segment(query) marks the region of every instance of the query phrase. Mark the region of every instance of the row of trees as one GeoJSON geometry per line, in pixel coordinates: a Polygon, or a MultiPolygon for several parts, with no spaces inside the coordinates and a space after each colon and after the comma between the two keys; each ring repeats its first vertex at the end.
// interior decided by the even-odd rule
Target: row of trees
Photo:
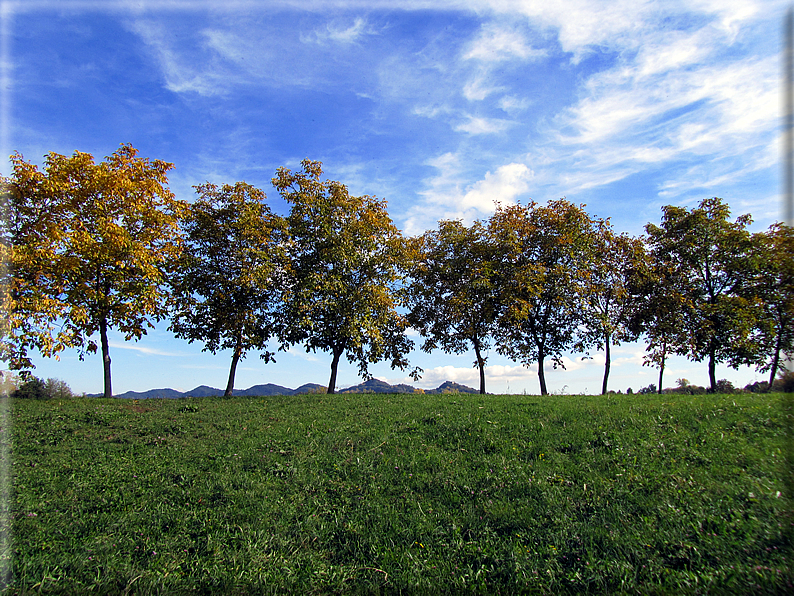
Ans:
{"type": "Polygon", "coordinates": [[[47,155],[43,171],[14,154],[12,176],[4,181],[8,198],[2,246],[6,263],[4,308],[9,315],[0,346],[3,358],[13,370],[31,369],[30,349],[55,358],[65,348],[76,348],[81,356],[102,349],[106,396],[112,396],[108,329],[117,328],[128,339],[139,339],[154,322],[167,318],[176,336],[203,343],[207,351],[232,350],[232,359],[226,393],[231,394],[238,360],[256,350],[267,363],[276,355],[266,348],[274,338],[281,350],[297,344],[332,354],[329,394],[335,391],[337,366],[344,355],[367,378],[369,364],[385,360],[418,379],[421,369],[411,367],[406,358],[414,345],[405,332],[410,325],[423,335],[422,349],[461,353],[472,348],[480,375],[480,392],[485,393],[486,352],[491,348],[514,360],[537,365],[541,392],[547,393],[544,363],[562,366],[564,353],[604,350],[606,359],[602,391],[607,392],[611,346],[645,336],[649,345],[646,363],[660,367],[660,389],[666,360],[672,353],[708,363],[712,391],[717,388],[715,364],[752,365],[770,373],[770,383],[783,367],[782,354],[794,348],[794,237],[790,228],[777,224],[764,233],[749,234],[749,215],[730,221],[728,207],[719,198],[705,200],[694,210],[666,206],[660,226],[649,224],[643,239],[615,233],[609,223],[564,200],[498,207],[490,219],[467,226],[459,221],[443,221],[420,237],[404,238],[388,216],[386,202],[370,196],[352,197],[342,183],[322,179],[321,163],[304,159],[299,172],[280,168],[271,182],[291,208],[287,218],[272,213],[261,190],[245,183],[195,186],[198,196],[192,204],[177,200],[165,185],[172,164],[140,158],[133,147],[126,145],[97,165],[89,154],[47,155]]]}

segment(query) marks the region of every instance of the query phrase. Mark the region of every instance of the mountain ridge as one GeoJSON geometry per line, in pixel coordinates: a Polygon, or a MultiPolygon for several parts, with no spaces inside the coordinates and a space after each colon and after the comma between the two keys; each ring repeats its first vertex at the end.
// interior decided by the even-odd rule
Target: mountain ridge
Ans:
{"type": "MultiPolygon", "coordinates": [[[[377,379],[371,379],[359,384],[336,391],[340,394],[373,393],[399,393],[412,394],[416,393],[435,394],[448,392],[471,393],[478,393],[476,389],[447,380],[435,389],[416,390],[413,386],[402,384],[393,385],[377,379]]],[[[159,398],[174,399],[192,397],[206,397],[223,396],[224,390],[201,385],[191,390],[182,392],[169,388],[154,389],[142,392],[130,391],[113,396],[122,399],[155,399],[159,398]]],[[[250,396],[297,395],[315,392],[320,393],[325,391],[326,386],[313,383],[308,383],[293,389],[270,383],[251,386],[247,389],[233,389],[233,396],[250,396]]],[[[102,394],[91,394],[87,397],[102,397],[102,394]]]]}

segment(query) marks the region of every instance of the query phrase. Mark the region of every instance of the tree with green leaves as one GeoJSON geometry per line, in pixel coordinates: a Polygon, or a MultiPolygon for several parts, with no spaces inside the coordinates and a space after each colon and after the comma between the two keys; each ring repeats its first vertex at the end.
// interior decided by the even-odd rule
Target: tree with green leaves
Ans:
{"type": "Polygon", "coordinates": [[[123,145],[98,165],[89,153],[75,152],[71,157],[49,152],[42,172],[17,153],[11,157],[13,173],[6,183],[11,199],[10,303],[11,325],[3,346],[3,354],[13,369],[33,368],[27,350],[36,349],[45,357],[57,356],[64,348],[78,348],[80,358],[101,348],[105,397],[112,397],[111,370],[108,330],[114,327],[128,339],[140,339],[153,324],[167,315],[168,288],[166,282],[182,248],[178,221],[185,206],[167,189],[167,173],[174,165],[161,161],[141,158],[131,145],[123,145]]]}
{"type": "Polygon", "coordinates": [[[625,341],[634,341],[638,334],[632,330],[630,324],[637,305],[631,290],[644,259],[644,248],[641,241],[626,234],[615,234],[608,221],[595,221],[592,241],[589,246],[590,253],[589,275],[584,278],[584,299],[582,303],[582,312],[584,319],[584,331],[579,332],[582,346],[592,346],[605,352],[605,364],[602,385],[602,395],[607,393],[611,362],[611,347],[625,341]]]}
{"type": "Polygon", "coordinates": [[[489,349],[497,314],[493,245],[487,237],[487,231],[479,221],[468,227],[458,221],[441,220],[437,228],[416,239],[415,253],[409,267],[410,280],[402,291],[409,309],[408,321],[425,339],[421,349],[428,352],[439,347],[447,353],[462,353],[472,347],[475,353],[475,365],[479,370],[481,394],[485,394],[485,373],[486,357],[482,354],[489,349]]]}
{"type": "Polygon", "coordinates": [[[778,223],[770,227],[768,231],[753,235],[755,274],[751,282],[744,290],[745,297],[756,302],[758,314],[753,338],[758,350],[757,371],[769,373],[768,389],[771,389],[777,375],[786,372],[785,354],[794,353],[794,228],[778,223]]]}
{"type": "Polygon", "coordinates": [[[679,353],[699,362],[707,359],[711,392],[717,391],[716,365],[722,361],[735,368],[754,361],[751,333],[755,323],[755,311],[742,290],[749,283],[752,270],[750,258],[751,240],[747,227],[752,221],[750,215],[741,215],[731,223],[729,207],[718,197],[703,200],[696,209],[664,206],[661,226],[647,224],[646,229],[652,253],[661,267],[676,271],[682,301],[685,341],[679,342],[679,353]]]}
{"type": "Polygon", "coordinates": [[[275,313],[280,301],[279,289],[285,280],[286,223],[283,218],[273,214],[267,204],[264,192],[244,182],[220,186],[208,183],[194,187],[199,196],[185,213],[182,222],[185,234],[184,250],[177,270],[171,278],[173,298],[170,329],[179,337],[205,343],[204,349],[214,354],[219,350],[228,349],[232,351],[231,365],[224,396],[232,396],[238,362],[251,350],[264,350],[260,357],[266,362],[273,360],[273,353],[266,350],[267,342],[275,333],[275,313]]]}
{"type": "MultiPolygon", "coordinates": [[[[405,369],[408,365],[407,356],[414,344],[405,334],[408,320],[397,312],[396,290],[399,280],[399,267],[404,257],[402,237],[388,215],[385,201],[369,196],[351,197],[346,186],[336,181],[322,180],[322,163],[304,159],[301,171],[294,172],[286,168],[280,168],[271,182],[291,208],[287,218],[290,236],[288,244],[289,276],[283,287],[284,297],[279,316],[282,325],[279,334],[283,347],[303,343],[308,351],[328,351],[332,353],[331,374],[327,390],[329,394],[335,392],[338,364],[344,354],[351,363],[357,363],[362,377],[370,378],[367,365],[387,359],[393,368],[405,369]]],[[[418,373],[415,369],[412,373],[415,379],[418,373]]]]}
{"type": "Polygon", "coordinates": [[[535,204],[499,207],[489,222],[489,234],[493,239],[499,259],[497,263],[500,311],[496,335],[498,352],[528,366],[537,362],[541,394],[548,394],[544,366],[547,359],[551,360],[555,368],[563,366],[562,355],[576,344],[579,325],[583,322],[582,309],[585,282],[589,274],[593,221],[583,208],[561,199],[542,206],[535,204]]]}
{"type": "Polygon", "coordinates": [[[632,333],[645,336],[647,343],[643,366],[656,366],[659,370],[657,393],[662,394],[664,374],[667,360],[673,354],[685,353],[686,337],[684,330],[684,313],[685,301],[682,289],[682,281],[679,276],[679,270],[670,263],[657,261],[652,253],[646,250],[644,254],[644,260],[640,261],[631,278],[630,291],[634,308],[629,320],[628,328],[632,333]]]}

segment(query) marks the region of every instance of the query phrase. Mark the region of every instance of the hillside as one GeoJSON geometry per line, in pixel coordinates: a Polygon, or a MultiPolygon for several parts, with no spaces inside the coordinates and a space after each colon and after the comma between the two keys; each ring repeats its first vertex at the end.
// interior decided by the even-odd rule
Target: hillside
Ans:
{"type": "MultiPolygon", "coordinates": [[[[191,390],[183,392],[168,388],[154,389],[143,392],[130,391],[114,396],[123,399],[130,399],[204,397],[211,397],[224,395],[222,389],[201,385],[191,390]]],[[[253,386],[247,389],[234,389],[233,396],[251,396],[296,395],[324,391],[325,386],[313,383],[304,384],[296,389],[289,388],[269,383],[253,386]]],[[[338,393],[416,393],[415,387],[405,384],[392,385],[377,379],[371,379],[360,384],[339,390],[338,393]]],[[[446,380],[438,388],[425,390],[424,394],[437,394],[453,392],[466,393],[478,393],[473,388],[446,380]]],[[[101,394],[92,394],[87,397],[101,397],[101,394]]]]}

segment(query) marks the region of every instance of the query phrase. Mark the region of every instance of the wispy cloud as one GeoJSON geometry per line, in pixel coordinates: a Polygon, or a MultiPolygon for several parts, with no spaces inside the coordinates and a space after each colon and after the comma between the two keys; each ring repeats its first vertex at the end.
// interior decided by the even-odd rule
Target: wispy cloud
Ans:
{"type": "Polygon", "coordinates": [[[348,27],[338,22],[327,23],[323,28],[315,29],[309,34],[301,34],[301,40],[305,43],[311,43],[324,44],[329,42],[346,45],[356,43],[363,37],[367,35],[373,35],[377,32],[369,25],[365,19],[361,17],[357,17],[348,27]]]}
{"type": "Polygon", "coordinates": [[[492,22],[484,25],[479,36],[470,42],[463,56],[463,60],[476,60],[484,62],[499,62],[511,59],[532,60],[547,56],[547,50],[542,48],[534,48],[530,46],[524,36],[513,28],[505,27],[497,23],[492,22]]]}
{"type": "Polygon", "coordinates": [[[183,352],[177,352],[148,347],[129,342],[117,342],[109,341],[109,347],[116,349],[130,350],[135,351],[148,356],[179,357],[184,357],[190,354],[183,352]]]}

